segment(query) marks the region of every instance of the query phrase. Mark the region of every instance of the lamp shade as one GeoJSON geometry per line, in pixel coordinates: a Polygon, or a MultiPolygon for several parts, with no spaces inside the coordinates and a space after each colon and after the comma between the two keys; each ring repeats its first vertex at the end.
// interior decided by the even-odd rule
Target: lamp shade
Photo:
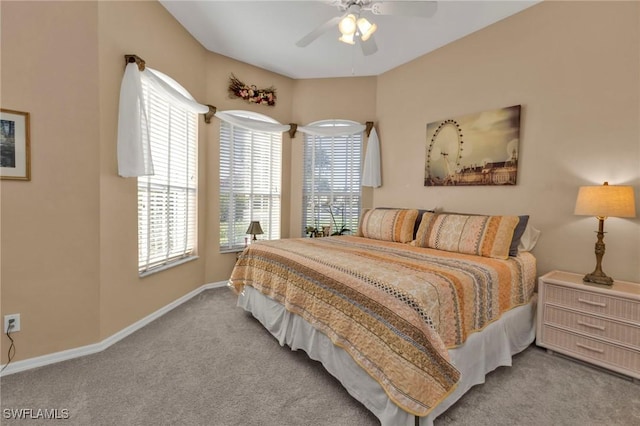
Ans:
{"type": "Polygon", "coordinates": [[[354,43],[355,45],[354,34],[343,34],[338,40],[344,43],[353,45],[354,43]]]}
{"type": "Polygon", "coordinates": [[[348,14],[339,22],[338,27],[340,32],[344,35],[353,35],[356,31],[356,17],[352,14],[348,14]]]}
{"type": "Polygon", "coordinates": [[[636,213],[635,208],[634,190],[632,186],[624,186],[610,185],[606,182],[600,186],[586,186],[580,187],[576,202],[574,214],[579,215],[602,217],[635,217],[636,213]]]}
{"type": "Polygon", "coordinates": [[[377,29],[377,25],[371,23],[365,18],[359,18],[357,21],[357,26],[360,32],[362,41],[367,41],[371,36],[377,29]]]}
{"type": "Polygon", "coordinates": [[[263,234],[264,233],[262,229],[259,221],[251,221],[247,231],[246,234],[257,235],[263,234]]]}

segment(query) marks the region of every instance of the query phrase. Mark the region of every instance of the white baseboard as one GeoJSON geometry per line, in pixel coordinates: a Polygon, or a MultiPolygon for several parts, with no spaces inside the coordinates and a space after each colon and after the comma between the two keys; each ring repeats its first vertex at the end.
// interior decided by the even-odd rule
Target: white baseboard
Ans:
{"type": "Polygon", "coordinates": [[[100,352],[106,349],[136,331],[202,292],[209,289],[218,288],[226,286],[227,281],[219,282],[205,284],[170,303],[129,326],[108,337],[100,342],[80,347],[31,358],[14,362],[8,364],[5,370],[0,373],[0,377],[15,373],[51,364],[100,352]]]}

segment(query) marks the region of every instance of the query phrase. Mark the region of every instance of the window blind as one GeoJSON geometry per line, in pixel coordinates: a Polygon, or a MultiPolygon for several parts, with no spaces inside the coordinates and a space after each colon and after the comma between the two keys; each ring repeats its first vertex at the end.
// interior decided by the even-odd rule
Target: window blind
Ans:
{"type": "MultiPolygon", "coordinates": [[[[361,202],[361,173],[363,132],[344,136],[321,136],[305,134],[304,143],[303,213],[303,236],[307,227],[321,228],[323,226],[332,226],[332,232],[339,232],[344,229],[348,229],[355,234],[359,219],[361,202]]],[[[338,126],[354,123],[346,121],[331,120],[315,123],[313,125],[332,126],[338,126]]]]}
{"type": "Polygon", "coordinates": [[[151,151],[154,167],[154,175],[138,177],[138,222],[139,272],[143,273],[182,259],[195,253],[197,226],[197,114],[175,105],[161,98],[150,85],[143,83],[144,100],[148,116],[151,151]]]}
{"type": "MultiPolygon", "coordinates": [[[[282,139],[281,133],[254,131],[222,121],[220,131],[220,251],[235,251],[245,246],[245,238],[249,238],[246,233],[249,223],[253,220],[259,221],[264,232],[262,239],[279,239],[281,234],[280,224],[281,208],[281,173],[282,139]]],[[[268,117],[247,112],[247,117],[269,121],[268,117]]]]}

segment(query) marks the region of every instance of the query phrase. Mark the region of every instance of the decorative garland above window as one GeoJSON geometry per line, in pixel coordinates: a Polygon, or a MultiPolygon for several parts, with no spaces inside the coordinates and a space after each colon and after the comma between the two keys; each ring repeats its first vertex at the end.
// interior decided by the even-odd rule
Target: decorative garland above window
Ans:
{"type": "Polygon", "coordinates": [[[251,103],[261,104],[263,105],[274,106],[276,101],[276,90],[273,86],[265,89],[259,89],[254,85],[247,85],[231,74],[229,88],[230,96],[241,98],[251,103]]]}

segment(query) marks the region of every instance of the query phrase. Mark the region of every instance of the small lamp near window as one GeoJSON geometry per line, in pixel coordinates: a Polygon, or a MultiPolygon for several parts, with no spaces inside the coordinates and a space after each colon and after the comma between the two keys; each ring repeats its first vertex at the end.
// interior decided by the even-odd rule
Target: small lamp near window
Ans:
{"type": "Polygon", "coordinates": [[[604,220],[608,217],[635,217],[635,203],[633,187],[629,186],[624,186],[608,185],[608,181],[600,186],[588,186],[580,187],[576,202],[574,214],[579,215],[595,216],[599,221],[599,227],[597,233],[597,241],[595,245],[596,263],[596,269],[591,273],[584,276],[583,281],[588,282],[607,285],[613,285],[613,279],[605,274],[602,270],[602,260],[605,250],[605,245],[603,241],[604,235],[604,220]]]}
{"type": "Polygon", "coordinates": [[[252,241],[256,241],[257,240],[256,235],[260,235],[264,233],[259,222],[260,221],[251,221],[249,226],[246,232],[246,234],[250,234],[253,236],[252,241]]]}

